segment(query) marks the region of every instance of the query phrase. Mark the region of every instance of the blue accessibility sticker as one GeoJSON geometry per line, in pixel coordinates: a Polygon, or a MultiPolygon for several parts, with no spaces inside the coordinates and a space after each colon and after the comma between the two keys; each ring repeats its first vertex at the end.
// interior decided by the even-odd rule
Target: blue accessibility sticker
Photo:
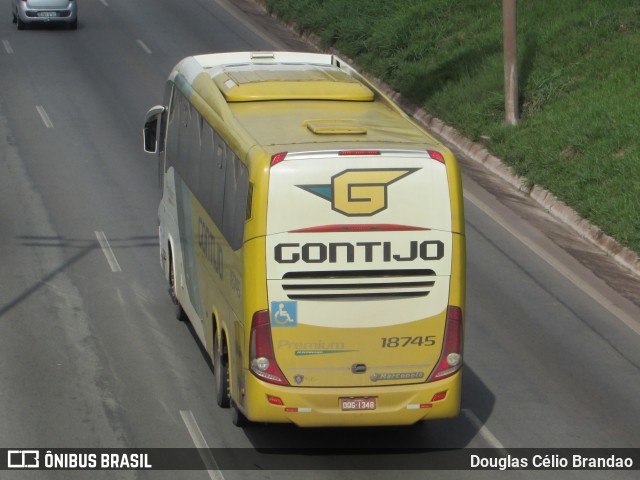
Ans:
{"type": "Polygon", "coordinates": [[[271,301],[271,325],[274,327],[293,327],[297,326],[298,319],[297,314],[297,301],[271,301]]]}

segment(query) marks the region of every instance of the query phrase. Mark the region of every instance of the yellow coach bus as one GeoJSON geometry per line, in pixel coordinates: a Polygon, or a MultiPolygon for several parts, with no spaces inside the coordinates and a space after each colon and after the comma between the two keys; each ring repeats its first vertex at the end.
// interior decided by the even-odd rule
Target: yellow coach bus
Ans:
{"type": "Polygon", "coordinates": [[[254,422],[291,422],[300,426],[351,426],[411,424],[423,420],[457,416],[460,410],[465,298],[465,243],[460,168],[451,152],[419,127],[373,85],[343,61],[333,55],[286,52],[234,52],[184,58],[170,73],[163,105],[152,108],[145,117],[144,150],[158,155],[162,197],[158,213],[161,264],[180,317],[188,318],[212,358],[217,404],[232,409],[232,421],[238,425],[254,422]]]}

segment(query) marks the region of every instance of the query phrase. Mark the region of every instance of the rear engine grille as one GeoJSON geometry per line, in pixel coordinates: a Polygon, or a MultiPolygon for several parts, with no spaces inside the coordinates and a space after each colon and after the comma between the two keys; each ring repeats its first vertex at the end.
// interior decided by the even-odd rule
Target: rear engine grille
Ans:
{"type": "Polygon", "coordinates": [[[367,270],[343,271],[291,272],[284,274],[282,287],[290,300],[335,300],[339,299],[362,300],[418,297],[427,296],[435,283],[434,278],[435,272],[429,269],[417,270],[367,270]]]}

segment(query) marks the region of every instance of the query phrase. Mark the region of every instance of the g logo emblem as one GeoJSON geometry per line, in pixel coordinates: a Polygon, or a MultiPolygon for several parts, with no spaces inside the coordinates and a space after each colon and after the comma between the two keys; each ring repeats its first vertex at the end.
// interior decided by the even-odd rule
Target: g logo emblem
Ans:
{"type": "Polygon", "coordinates": [[[346,216],[371,216],[387,209],[387,187],[419,169],[386,169],[346,170],[332,177],[331,185],[298,185],[303,189],[326,200],[331,201],[332,209],[346,216]]]}

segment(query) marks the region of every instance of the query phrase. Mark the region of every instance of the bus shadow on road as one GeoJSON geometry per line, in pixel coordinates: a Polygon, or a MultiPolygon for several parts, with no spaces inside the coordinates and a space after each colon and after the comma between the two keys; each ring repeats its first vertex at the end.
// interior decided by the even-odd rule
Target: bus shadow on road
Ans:
{"type": "Polygon", "coordinates": [[[250,459],[254,468],[281,469],[376,469],[419,470],[436,466],[443,469],[460,461],[460,448],[490,448],[479,436],[479,430],[491,415],[496,398],[470,367],[466,365],[463,380],[463,413],[456,418],[423,422],[410,426],[397,427],[299,428],[293,425],[271,424],[267,425],[257,424],[244,428],[244,433],[255,449],[250,453],[226,449],[220,461],[224,464],[246,463],[250,459]]]}
{"type": "MultiPolygon", "coordinates": [[[[269,447],[288,448],[302,447],[307,448],[365,448],[380,449],[445,448],[467,448],[478,434],[478,427],[462,413],[456,418],[423,422],[409,426],[394,427],[300,428],[293,425],[272,424],[266,425],[253,425],[244,429],[245,433],[255,448],[269,447]]],[[[467,365],[463,373],[463,394],[462,409],[472,411],[482,425],[490,416],[496,399],[493,394],[475,373],[471,367],[467,365]]],[[[478,444],[473,446],[481,448],[489,445],[478,444]]]]}

